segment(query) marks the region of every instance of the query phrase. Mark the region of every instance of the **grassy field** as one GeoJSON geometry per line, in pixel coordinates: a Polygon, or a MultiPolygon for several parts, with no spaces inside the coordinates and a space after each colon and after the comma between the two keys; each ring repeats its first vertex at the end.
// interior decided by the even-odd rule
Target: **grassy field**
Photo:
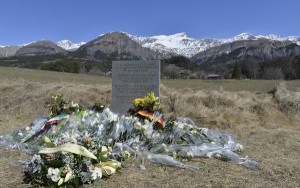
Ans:
{"type": "MultiPolygon", "coordinates": [[[[137,167],[141,162],[137,159],[131,159],[126,162],[127,166],[118,173],[102,183],[100,187],[245,187],[300,187],[300,162],[299,158],[300,148],[300,81],[285,82],[285,86],[276,81],[230,80],[212,81],[190,80],[163,80],[161,88],[161,102],[166,113],[173,112],[177,115],[191,118],[201,127],[223,130],[233,134],[244,145],[245,151],[241,154],[260,161],[260,170],[256,171],[247,169],[235,164],[214,159],[196,159],[192,162],[202,167],[199,171],[195,172],[188,170],[161,166],[153,163],[146,162],[147,171],[142,171],[137,167]],[[272,95],[266,93],[277,86],[272,95]]],[[[73,100],[87,107],[98,101],[107,104],[111,104],[111,79],[94,76],[9,68],[0,67],[0,135],[13,130],[25,127],[35,119],[48,113],[46,103],[52,95],[64,93],[65,98],[73,100]]],[[[22,169],[18,161],[28,158],[27,154],[14,150],[8,150],[0,149],[0,187],[32,187],[23,183],[22,169]]],[[[90,184],[84,187],[95,187],[90,184]]]]}
{"type": "MultiPolygon", "coordinates": [[[[169,88],[180,89],[189,88],[195,90],[214,90],[237,91],[250,91],[263,92],[265,93],[271,90],[277,86],[281,83],[286,83],[286,88],[295,91],[300,91],[300,81],[289,81],[267,80],[182,80],[178,79],[176,80],[162,80],[161,83],[165,86],[169,88]]],[[[37,70],[28,69],[24,69],[5,67],[0,67],[0,78],[25,79],[29,81],[33,81],[43,83],[48,83],[69,82],[73,83],[82,84],[104,85],[111,84],[111,78],[107,77],[103,77],[90,75],[78,74],[56,72],[37,70]]]]}

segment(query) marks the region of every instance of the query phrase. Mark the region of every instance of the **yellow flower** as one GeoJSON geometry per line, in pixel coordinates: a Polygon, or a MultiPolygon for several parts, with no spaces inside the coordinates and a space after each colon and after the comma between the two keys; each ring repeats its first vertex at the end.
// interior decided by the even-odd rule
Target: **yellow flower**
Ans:
{"type": "Polygon", "coordinates": [[[144,99],[140,98],[136,98],[136,100],[135,98],[133,102],[135,106],[136,105],[137,105],[144,102],[144,99]]]}
{"type": "Polygon", "coordinates": [[[147,94],[144,99],[145,101],[145,103],[152,103],[158,100],[158,97],[155,97],[154,93],[152,92],[151,92],[147,94]]]}

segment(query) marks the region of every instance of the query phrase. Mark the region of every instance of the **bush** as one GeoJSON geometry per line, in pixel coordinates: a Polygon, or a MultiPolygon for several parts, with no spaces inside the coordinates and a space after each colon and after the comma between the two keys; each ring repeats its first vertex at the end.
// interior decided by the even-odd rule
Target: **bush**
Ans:
{"type": "Polygon", "coordinates": [[[80,65],[80,63],[76,61],[64,60],[60,60],[62,61],[59,61],[52,63],[43,64],[41,67],[42,70],[46,70],[62,72],[77,73],[79,73],[80,65]]]}

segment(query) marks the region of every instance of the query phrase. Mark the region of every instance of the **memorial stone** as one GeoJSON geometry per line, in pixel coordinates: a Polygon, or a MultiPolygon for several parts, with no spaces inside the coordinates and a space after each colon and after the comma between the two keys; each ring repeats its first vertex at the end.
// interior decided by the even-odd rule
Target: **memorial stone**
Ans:
{"type": "Polygon", "coordinates": [[[116,113],[123,114],[125,115],[132,104],[132,101],[136,98],[143,98],[146,94],[153,91],[155,95],[159,97],[160,89],[159,90],[160,82],[160,60],[150,60],[146,61],[140,60],[135,61],[113,61],[112,66],[112,111],[116,113]]]}

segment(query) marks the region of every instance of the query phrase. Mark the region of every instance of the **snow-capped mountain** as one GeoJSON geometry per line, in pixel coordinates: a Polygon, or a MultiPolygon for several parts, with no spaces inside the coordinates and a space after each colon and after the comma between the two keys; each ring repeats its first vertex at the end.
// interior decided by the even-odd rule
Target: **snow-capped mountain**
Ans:
{"type": "Polygon", "coordinates": [[[276,41],[285,41],[287,40],[297,44],[300,45],[300,37],[296,36],[291,36],[285,37],[278,35],[271,34],[267,35],[252,35],[248,33],[242,33],[232,38],[226,39],[223,40],[226,42],[232,42],[240,40],[251,40],[266,39],[276,41]]]}
{"type": "Polygon", "coordinates": [[[144,47],[149,48],[153,50],[158,51],[164,54],[171,53],[173,53],[183,55],[190,57],[197,53],[201,51],[203,51],[210,47],[212,47],[216,45],[220,45],[220,44],[219,40],[215,39],[200,39],[200,40],[188,37],[186,33],[182,32],[184,33],[179,33],[172,35],[163,35],[148,37],[135,36],[128,34],[127,35],[134,40],[140,44],[144,47]]]}
{"type": "Polygon", "coordinates": [[[78,49],[79,47],[85,44],[85,42],[75,43],[71,42],[73,41],[67,40],[62,40],[58,42],[57,41],[57,45],[65,49],[66,50],[70,50],[70,51],[78,49]]]}
{"type": "MultiPolygon", "coordinates": [[[[185,32],[175,34],[171,35],[162,35],[146,37],[140,36],[136,36],[123,32],[122,32],[139,44],[144,47],[161,53],[165,55],[170,55],[174,54],[183,55],[188,57],[192,57],[194,55],[198,53],[206,50],[212,47],[220,46],[220,45],[237,41],[246,40],[251,40],[266,39],[276,41],[283,41],[287,40],[300,45],[300,36],[290,36],[284,37],[277,35],[272,34],[268,35],[254,35],[247,33],[242,33],[233,37],[229,38],[222,39],[218,38],[204,39],[197,39],[189,37],[185,32]]],[[[86,43],[84,42],[74,43],[69,40],[63,40],[56,43],[59,46],[69,51],[74,51],[86,43]]],[[[11,46],[6,46],[0,45],[2,51],[11,46]]],[[[18,45],[18,47],[24,47],[34,42],[26,44],[18,45]]],[[[105,34],[98,36],[100,37],[105,35],[105,34]]]]}
{"type": "Polygon", "coordinates": [[[15,47],[23,47],[30,44],[34,42],[37,42],[35,41],[32,42],[24,44],[16,45],[14,46],[10,45],[5,45],[7,46],[0,45],[0,48],[4,48],[15,47]]]}
{"type": "Polygon", "coordinates": [[[149,48],[153,50],[158,51],[164,54],[173,53],[186,56],[191,57],[197,53],[201,52],[208,49],[212,47],[218,46],[223,44],[241,40],[257,40],[263,38],[271,40],[275,40],[282,41],[287,40],[291,41],[300,45],[300,37],[294,36],[283,37],[276,35],[271,34],[266,36],[260,35],[255,36],[248,33],[242,33],[238,35],[231,38],[223,39],[216,39],[218,38],[210,39],[197,39],[189,37],[186,33],[179,33],[172,35],[163,35],[148,37],[136,36],[125,33],[131,38],[137,42],[144,47],[149,48]]]}

